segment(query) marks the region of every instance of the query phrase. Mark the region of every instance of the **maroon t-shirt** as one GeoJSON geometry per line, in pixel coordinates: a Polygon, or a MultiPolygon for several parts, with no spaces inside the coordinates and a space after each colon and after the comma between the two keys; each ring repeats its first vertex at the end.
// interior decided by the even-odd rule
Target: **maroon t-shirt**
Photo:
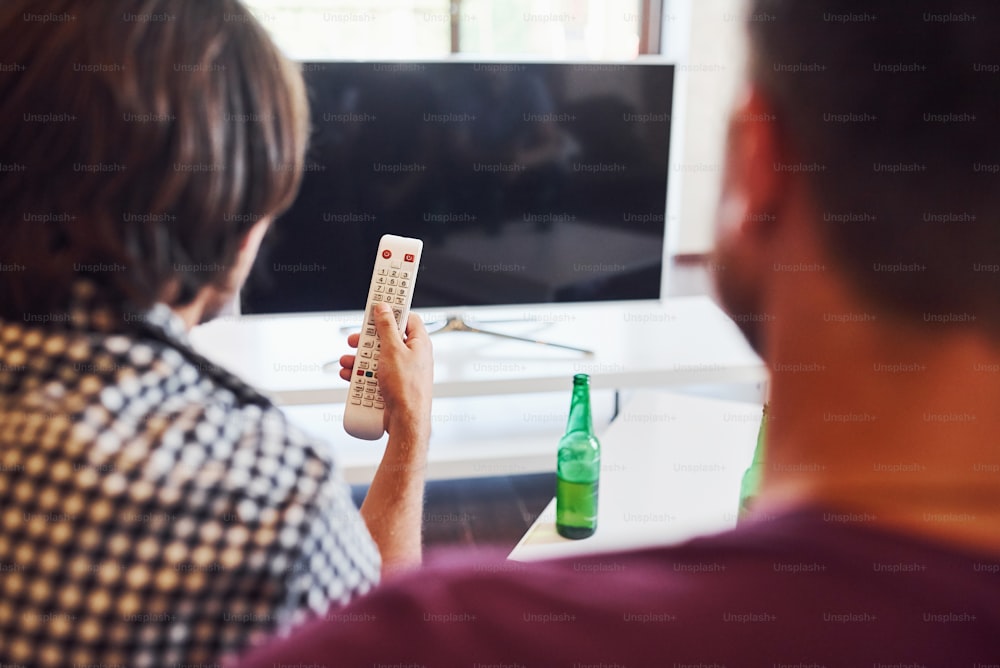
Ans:
{"type": "Polygon", "coordinates": [[[346,609],[335,612],[247,658],[245,666],[304,665],[403,668],[427,667],[506,668],[722,667],[817,668],[980,667],[1000,664],[1000,558],[955,550],[874,526],[871,516],[811,510],[760,520],[723,534],[696,539],[679,546],[532,564],[488,560],[438,563],[389,583],[346,609]]]}

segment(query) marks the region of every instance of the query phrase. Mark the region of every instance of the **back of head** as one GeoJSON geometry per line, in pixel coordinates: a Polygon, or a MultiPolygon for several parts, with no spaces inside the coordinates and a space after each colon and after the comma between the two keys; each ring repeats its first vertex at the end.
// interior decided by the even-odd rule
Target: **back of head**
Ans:
{"type": "Polygon", "coordinates": [[[109,302],[145,307],[169,294],[171,304],[186,304],[202,286],[222,283],[246,232],[256,220],[276,214],[291,202],[300,179],[308,121],[303,83],[296,67],[283,58],[256,20],[237,0],[186,1],[166,0],[6,0],[0,7],[0,61],[6,65],[0,76],[0,155],[8,167],[0,174],[0,260],[10,269],[0,280],[0,317],[17,318],[28,309],[53,311],[67,308],[71,285],[79,275],[98,283],[109,302]]]}
{"type": "Polygon", "coordinates": [[[957,322],[987,329],[993,337],[1000,337],[1000,48],[1000,6],[991,0],[868,2],[858,0],[751,0],[748,23],[751,45],[751,79],[770,99],[787,154],[779,168],[807,174],[823,240],[853,286],[879,309],[903,321],[916,323],[957,322]]]}

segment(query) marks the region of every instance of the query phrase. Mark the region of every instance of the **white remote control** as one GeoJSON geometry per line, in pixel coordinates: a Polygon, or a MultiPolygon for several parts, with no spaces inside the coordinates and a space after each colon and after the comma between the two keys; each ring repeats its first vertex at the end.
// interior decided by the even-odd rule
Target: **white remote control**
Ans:
{"type": "Polygon", "coordinates": [[[374,322],[373,311],[375,304],[382,302],[390,304],[401,333],[405,330],[423,244],[422,240],[386,234],[380,240],[368,296],[344,417],[344,428],[350,435],[367,440],[376,440],[384,434],[384,402],[378,384],[378,372],[380,345],[374,322]]]}

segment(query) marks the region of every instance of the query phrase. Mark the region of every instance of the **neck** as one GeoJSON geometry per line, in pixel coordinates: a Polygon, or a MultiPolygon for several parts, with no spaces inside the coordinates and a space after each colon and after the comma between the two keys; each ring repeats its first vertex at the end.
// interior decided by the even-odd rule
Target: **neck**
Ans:
{"type": "Polygon", "coordinates": [[[817,312],[805,316],[796,313],[796,332],[777,332],[769,347],[782,355],[768,357],[773,372],[767,437],[766,466],[760,508],[807,503],[866,513],[865,518],[928,537],[1000,554],[1000,416],[1000,345],[971,329],[915,332],[879,321],[848,323],[835,322],[817,312]]]}
{"type": "Polygon", "coordinates": [[[171,307],[175,314],[179,316],[184,323],[188,331],[192,330],[195,326],[203,322],[206,309],[207,299],[203,293],[199,293],[195,300],[190,303],[183,306],[177,306],[171,307]]]}
{"type": "Polygon", "coordinates": [[[199,291],[194,300],[184,306],[171,306],[175,314],[179,316],[184,323],[188,331],[199,325],[215,318],[227,308],[229,301],[234,298],[235,290],[223,290],[210,286],[205,286],[199,291]]]}

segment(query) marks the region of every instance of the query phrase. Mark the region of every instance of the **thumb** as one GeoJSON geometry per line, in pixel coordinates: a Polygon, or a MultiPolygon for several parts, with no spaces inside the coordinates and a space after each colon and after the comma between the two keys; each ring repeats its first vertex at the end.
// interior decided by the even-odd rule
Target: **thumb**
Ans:
{"type": "Polygon", "coordinates": [[[382,346],[395,346],[402,342],[402,337],[399,330],[395,315],[390,305],[383,302],[375,304],[373,312],[376,330],[382,346]]]}

